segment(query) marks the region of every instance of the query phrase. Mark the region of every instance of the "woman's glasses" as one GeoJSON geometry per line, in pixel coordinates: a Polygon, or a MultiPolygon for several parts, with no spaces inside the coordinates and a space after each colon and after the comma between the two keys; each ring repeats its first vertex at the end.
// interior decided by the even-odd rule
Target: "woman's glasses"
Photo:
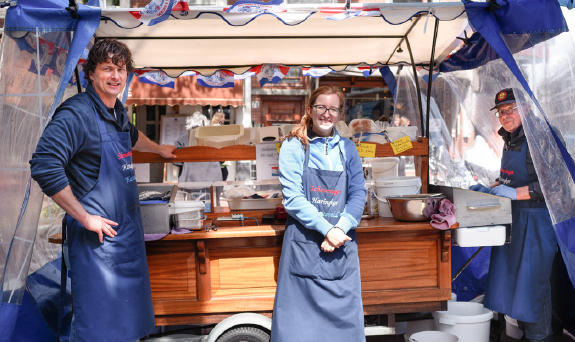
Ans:
{"type": "Polygon", "coordinates": [[[329,114],[333,116],[338,116],[341,112],[342,111],[338,108],[328,108],[322,105],[315,105],[310,107],[315,108],[317,114],[322,115],[327,111],[329,111],[329,114]]]}

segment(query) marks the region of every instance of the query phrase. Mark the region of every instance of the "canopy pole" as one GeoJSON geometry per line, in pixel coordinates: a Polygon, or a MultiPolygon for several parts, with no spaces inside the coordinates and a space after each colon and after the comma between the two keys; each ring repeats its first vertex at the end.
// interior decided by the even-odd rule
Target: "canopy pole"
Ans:
{"type": "Polygon", "coordinates": [[[414,77],[419,106],[420,118],[421,125],[423,125],[424,120],[423,115],[421,93],[418,80],[416,67],[415,64],[413,57],[412,51],[410,45],[407,35],[405,37],[406,46],[407,46],[410,57],[412,68],[414,75],[414,77]]]}
{"type": "Polygon", "coordinates": [[[430,112],[430,108],[431,96],[433,75],[434,63],[434,59],[438,30],[439,20],[435,19],[434,37],[433,38],[432,48],[429,67],[428,91],[427,96],[426,120],[426,132],[425,136],[429,138],[429,134],[430,112]]]}

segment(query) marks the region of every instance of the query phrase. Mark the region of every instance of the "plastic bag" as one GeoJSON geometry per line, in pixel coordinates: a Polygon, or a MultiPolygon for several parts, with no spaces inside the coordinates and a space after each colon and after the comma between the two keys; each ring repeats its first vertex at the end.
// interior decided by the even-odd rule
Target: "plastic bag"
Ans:
{"type": "Polygon", "coordinates": [[[344,121],[338,121],[335,127],[341,137],[350,138],[354,135],[353,134],[351,130],[344,121]]]}
{"type": "Polygon", "coordinates": [[[196,127],[201,126],[209,126],[210,122],[205,115],[204,115],[198,111],[196,111],[192,116],[188,116],[186,119],[186,130],[190,130],[196,127]]]}
{"type": "Polygon", "coordinates": [[[377,126],[372,119],[355,119],[350,122],[349,126],[353,134],[362,133],[377,133],[377,126]]]}
{"type": "Polygon", "coordinates": [[[252,188],[245,186],[240,186],[229,189],[226,193],[226,195],[227,199],[231,199],[248,197],[252,196],[256,193],[252,188]]]}

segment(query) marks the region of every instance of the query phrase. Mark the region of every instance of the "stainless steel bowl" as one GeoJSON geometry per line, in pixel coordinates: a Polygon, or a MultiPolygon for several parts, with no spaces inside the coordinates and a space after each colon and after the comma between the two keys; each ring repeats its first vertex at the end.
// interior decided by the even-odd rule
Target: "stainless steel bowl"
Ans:
{"type": "Polygon", "coordinates": [[[398,221],[428,221],[431,219],[431,215],[437,212],[437,208],[441,200],[445,198],[445,194],[437,193],[435,194],[423,194],[411,195],[393,196],[385,197],[388,203],[394,219],[398,221]]]}

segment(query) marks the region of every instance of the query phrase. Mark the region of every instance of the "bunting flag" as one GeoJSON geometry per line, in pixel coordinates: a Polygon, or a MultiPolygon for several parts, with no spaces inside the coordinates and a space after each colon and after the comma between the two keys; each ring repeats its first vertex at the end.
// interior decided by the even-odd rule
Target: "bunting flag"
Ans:
{"type": "Polygon", "coordinates": [[[85,48],[79,59],[78,64],[85,64],[87,61],[89,54],[89,49],[87,48],[85,48]]]}
{"type": "Polygon", "coordinates": [[[279,65],[275,64],[262,64],[264,65],[257,66],[250,69],[250,71],[255,72],[261,86],[266,85],[264,84],[269,83],[276,84],[277,83],[286,76],[290,69],[289,67],[279,65]]]}
{"type": "Polygon", "coordinates": [[[145,6],[143,10],[138,12],[134,11],[129,12],[137,19],[148,26],[152,26],[161,22],[168,19],[172,11],[189,11],[188,5],[186,1],[170,0],[153,0],[145,6]]]}
{"type": "Polygon", "coordinates": [[[366,67],[358,67],[359,71],[361,71],[365,78],[367,78],[372,75],[375,70],[377,70],[377,68],[372,67],[368,66],[366,67]]]}
{"type": "MultiPolygon", "coordinates": [[[[328,16],[324,16],[325,19],[339,21],[354,17],[370,16],[369,17],[381,16],[380,10],[377,8],[373,8],[371,9],[356,10],[346,11],[341,11],[333,15],[328,16]]],[[[321,13],[329,13],[332,11],[323,11],[322,9],[321,13]]]]}
{"type": "Polygon", "coordinates": [[[168,87],[173,89],[175,84],[175,78],[170,77],[164,72],[160,70],[153,70],[142,73],[135,73],[139,75],[139,82],[144,83],[157,85],[161,87],[168,87]]]}
{"type": "Polygon", "coordinates": [[[234,73],[228,70],[218,70],[212,76],[207,76],[197,75],[197,83],[205,87],[214,88],[229,88],[234,86],[234,73]]]}
{"type": "Polygon", "coordinates": [[[224,8],[224,11],[228,13],[240,13],[244,14],[251,13],[278,13],[287,11],[284,5],[283,0],[273,0],[269,2],[254,1],[246,0],[240,0],[236,2],[229,8],[224,8]]]}
{"type": "Polygon", "coordinates": [[[242,74],[238,75],[234,75],[234,80],[242,80],[248,78],[249,78],[256,75],[256,73],[248,70],[248,71],[242,74]]]}
{"type": "Polygon", "coordinates": [[[310,67],[306,68],[302,68],[302,72],[303,76],[309,76],[313,78],[318,78],[326,75],[330,73],[334,72],[331,68],[323,67],[310,67]]]}

